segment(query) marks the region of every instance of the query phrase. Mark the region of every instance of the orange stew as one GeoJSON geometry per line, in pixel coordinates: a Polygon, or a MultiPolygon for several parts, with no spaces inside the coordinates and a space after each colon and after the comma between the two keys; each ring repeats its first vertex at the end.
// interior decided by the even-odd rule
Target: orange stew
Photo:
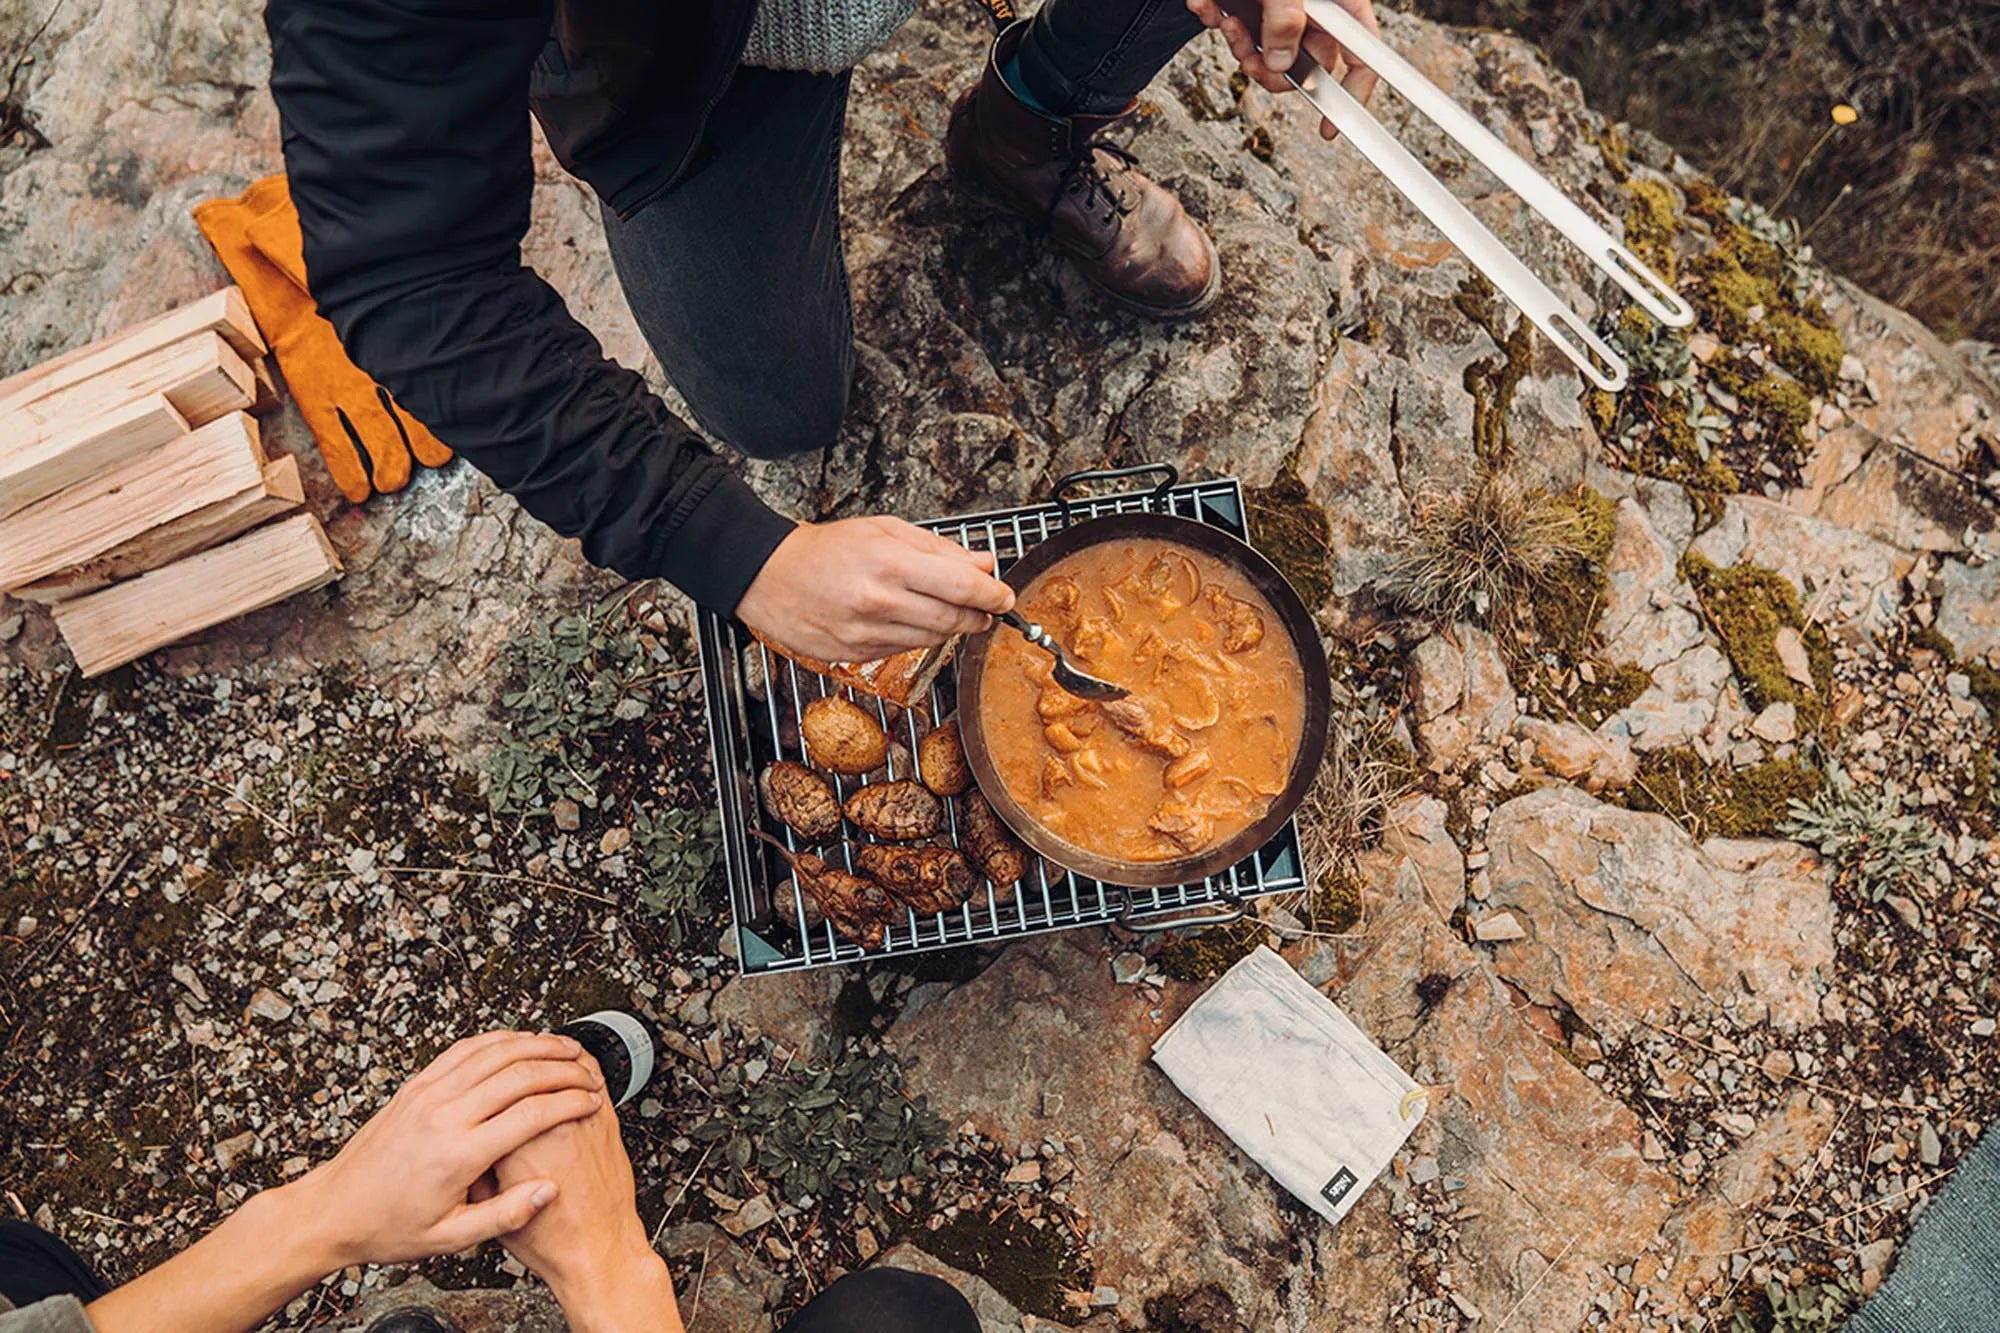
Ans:
{"type": "Polygon", "coordinates": [[[1131,690],[1128,698],[1101,704],[1081,700],[1052,684],[1050,656],[1010,631],[994,635],[977,705],[988,749],[1002,782],[1026,811],[1059,837],[1090,853],[1130,862],[1175,860],[1203,853],[1258,821],[1286,785],[1303,730],[1304,684],[1300,661],[1275,611],[1243,574],[1215,558],[1161,539],[1107,543],[1079,551],[1042,573],[1018,600],[1022,615],[1047,627],[1083,670],[1131,690]]]}

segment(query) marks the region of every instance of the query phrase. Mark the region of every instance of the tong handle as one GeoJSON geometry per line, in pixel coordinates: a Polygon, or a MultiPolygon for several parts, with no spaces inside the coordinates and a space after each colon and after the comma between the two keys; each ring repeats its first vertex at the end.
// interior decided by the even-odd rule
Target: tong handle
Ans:
{"type": "Polygon", "coordinates": [[[1146,463],[1111,469],[1082,470],[1062,476],[1051,490],[1051,500],[1059,510],[1064,526],[1068,526],[1072,520],[1069,491],[1078,485],[1089,482],[1117,480],[1137,476],[1157,474],[1163,478],[1146,497],[1148,509],[1165,499],[1166,495],[1179,481],[1179,470],[1168,463],[1146,463]]]}
{"type": "MultiPolygon", "coordinates": [[[[1401,143],[1329,74],[1304,55],[1286,76],[1300,94],[1436,226],[1505,295],[1573,361],[1591,383],[1608,392],[1617,392],[1627,384],[1629,369],[1623,358],[1453,195],[1401,143]]],[[[1318,24],[1322,8],[1346,15],[1329,1],[1307,0],[1308,15],[1318,24]]]]}
{"type": "Polygon", "coordinates": [[[1115,919],[1115,924],[1134,933],[1156,933],[1191,927],[1207,927],[1234,923],[1246,915],[1247,909],[1240,899],[1225,898],[1225,902],[1234,904],[1216,909],[1170,908],[1135,916],[1130,899],[1115,919]]]}
{"type": "Polygon", "coordinates": [[[1695,314],[1678,292],[1545,177],[1402,56],[1334,0],[1304,0],[1308,19],[1337,39],[1348,52],[1371,69],[1475,157],[1535,211],[1544,217],[1655,318],[1672,328],[1692,325],[1695,314]]]}

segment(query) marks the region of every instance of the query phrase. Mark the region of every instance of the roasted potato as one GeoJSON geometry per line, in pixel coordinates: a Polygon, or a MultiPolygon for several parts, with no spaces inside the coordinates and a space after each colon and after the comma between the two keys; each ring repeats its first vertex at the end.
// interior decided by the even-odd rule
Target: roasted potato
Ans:
{"type": "Polygon", "coordinates": [[[964,856],[953,848],[938,846],[900,846],[868,843],[856,850],[855,865],[890,894],[920,914],[930,915],[965,903],[979,882],[978,873],[964,856]]]}
{"type": "Polygon", "coordinates": [[[938,798],[917,781],[903,780],[869,784],[850,794],[841,809],[848,821],[871,836],[891,841],[909,841],[935,836],[942,824],[942,806],[938,798]]]}
{"type": "Polygon", "coordinates": [[[966,794],[960,801],[960,822],[961,844],[997,888],[1003,888],[1016,884],[1026,874],[1031,854],[1003,823],[982,794],[975,790],[966,794]]]}
{"type": "Polygon", "coordinates": [[[873,714],[841,695],[830,695],[811,700],[804,709],[802,726],[804,746],[810,759],[819,766],[844,775],[859,775],[881,767],[888,758],[888,737],[873,714]]]}
{"type": "Polygon", "coordinates": [[[918,754],[920,771],[924,784],[937,795],[947,797],[959,795],[971,785],[972,776],[967,763],[958,722],[955,718],[930,731],[920,742],[918,754]]]}
{"type": "Polygon", "coordinates": [[[764,807],[771,817],[784,824],[800,837],[811,842],[818,842],[837,834],[841,824],[840,805],[829,782],[805,765],[790,761],[776,761],[766,766],[760,775],[758,785],[764,807]]]}

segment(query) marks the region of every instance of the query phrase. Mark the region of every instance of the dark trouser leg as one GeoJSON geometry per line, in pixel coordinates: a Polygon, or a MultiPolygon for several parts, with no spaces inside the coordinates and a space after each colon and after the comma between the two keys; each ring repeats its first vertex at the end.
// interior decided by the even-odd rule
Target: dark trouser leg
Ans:
{"type": "Polygon", "coordinates": [[[1027,93],[1053,115],[1112,114],[1121,111],[1203,27],[1180,0],[1046,0],[1031,21],[1019,49],[1019,75],[1027,93]]]}
{"type": "Polygon", "coordinates": [[[612,257],[633,314],[666,375],[707,432],[753,457],[777,457],[821,448],[831,443],[844,414],[853,370],[851,306],[838,217],[838,170],[849,76],[744,68],[710,118],[701,166],[682,183],[623,222],[606,210],[604,220],[612,257]]]}
{"type": "Polygon", "coordinates": [[[73,1295],[87,1303],[104,1295],[109,1291],[83,1258],[61,1240],[38,1227],[12,1219],[0,1218],[0,1295],[19,1308],[59,1295],[73,1295]]]}
{"type": "Polygon", "coordinates": [[[785,1324],[780,1333],[979,1333],[980,1323],[969,1303],[953,1287],[937,1278],[893,1268],[872,1268],[841,1278],[785,1324]]]}

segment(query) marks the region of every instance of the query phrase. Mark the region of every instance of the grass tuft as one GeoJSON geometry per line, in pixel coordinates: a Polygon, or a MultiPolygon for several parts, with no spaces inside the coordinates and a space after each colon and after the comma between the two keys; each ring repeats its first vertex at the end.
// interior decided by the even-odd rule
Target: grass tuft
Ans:
{"type": "Polygon", "coordinates": [[[1468,492],[1428,491],[1415,499],[1411,524],[1378,588],[1386,601],[1404,613],[1441,628],[1466,620],[1493,629],[1517,630],[1531,623],[1535,595],[1556,586],[1562,571],[1589,557],[1597,538],[1597,519],[1592,509],[1547,492],[1525,490],[1503,474],[1487,474],[1468,492]]]}

